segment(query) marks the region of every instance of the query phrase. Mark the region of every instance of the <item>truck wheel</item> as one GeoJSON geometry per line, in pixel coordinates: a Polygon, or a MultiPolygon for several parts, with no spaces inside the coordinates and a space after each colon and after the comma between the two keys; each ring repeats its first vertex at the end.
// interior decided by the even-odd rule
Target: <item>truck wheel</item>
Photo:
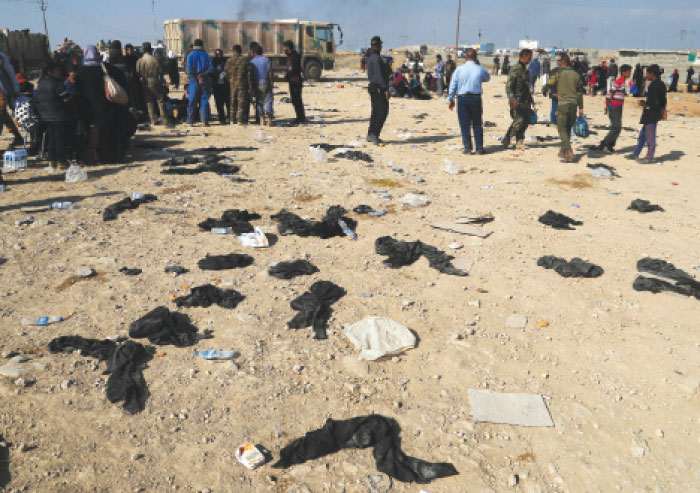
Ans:
{"type": "Polygon", "coordinates": [[[312,61],[307,63],[305,69],[305,78],[308,80],[314,80],[319,81],[321,77],[322,69],[321,65],[318,62],[312,61]]]}

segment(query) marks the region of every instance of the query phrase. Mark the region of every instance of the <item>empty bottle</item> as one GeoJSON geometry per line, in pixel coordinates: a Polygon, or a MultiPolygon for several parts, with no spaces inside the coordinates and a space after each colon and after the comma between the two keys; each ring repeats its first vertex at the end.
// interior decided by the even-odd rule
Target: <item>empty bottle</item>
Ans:
{"type": "Polygon", "coordinates": [[[210,350],[198,351],[194,350],[194,355],[209,360],[218,360],[233,359],[235,356],[235,351],[221,350],[210,350]]]}
{"type": "Polygon", "coordinates": [[[232,228],[230,227],[213,227],[215,228],[211,228],[210,232],[213,234],[231,234],[232,232],[232,228]]]}
{"type": "Polygon", "coordinates": [[[379,210],[377,211],[373,211],[368,213],[369,216],[378,217],[388,214],[386,210],[379,210]]]}
{"type": "Polygon", "coordinates": [[[72,209],[72,202],[65,201],[67,202],[53,202],[50,207],[50,209],[64,209],[68,210],[72,209]]]}
{"type": "Polygon", "coordinates": [[[358,238],[355,232],[351,230],[343,220],[338,220],[338,224],[342,230],[344,234],[354,240],[358,238]]]}
{"type": "Polygon", "coordinates": [[[144,198],[144,194],[139,192],[133,192],[131,195],[132,200],[140,200],[144,198]]]}
{"type": "Polygon", "coordinates": [[[26,326],[44,326],[55,323],[64,321],[70,317],[52,316],[43,316],[45,317],[33,318],[21,318],[21,325],[26,326]]]}

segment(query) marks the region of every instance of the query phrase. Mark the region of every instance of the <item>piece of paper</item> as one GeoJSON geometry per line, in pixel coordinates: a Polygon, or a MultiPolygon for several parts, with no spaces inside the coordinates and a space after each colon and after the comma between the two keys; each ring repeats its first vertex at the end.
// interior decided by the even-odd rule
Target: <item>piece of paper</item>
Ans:
{"type": "Polygon", "coordinates": [[[476,422],[486,422],[535,427],[553,427],[554,423],[542,396],[534,394],[500,393],[487,390],[468,389],[469,398],[472,414],[476,422]]]}

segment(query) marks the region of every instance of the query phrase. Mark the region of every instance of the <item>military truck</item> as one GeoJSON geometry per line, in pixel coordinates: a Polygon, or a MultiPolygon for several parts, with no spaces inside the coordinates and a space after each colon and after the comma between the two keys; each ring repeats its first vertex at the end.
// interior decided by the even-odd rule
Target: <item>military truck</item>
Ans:
{"type": "Polygon", "coordinates": [[[283,50],[283,42],[291,40],[300,54],[303,72],[306,79],[320,80],[323,70],[331,70],[335,67],[336,49],[334,28],[338,28],[340,38],[338,45],[342,44],[342,31],[337,24],[319,22],[301,21],[296,19],[278,20],[268,22],[250,21],[173,19],[164,21],[166,50],[174,52],[177,57],[181,58],[187,53],[189,45],[196,39],[203,39],[205,49],[210,55],[219,47],[227,57],[235,45],[242,45],[245,54],[251,41],[256,41],[261,45],[265,56],[271,59],[272,68],[275,73],[284,73],[286,69],[286,56],[283,50]]]}
{"type": "Polygon", "coordinates": [[[18,30],[0,29],[0,49],[8,55],[16,70],[23,73],[31,69],[35,69],[42,68],[50,58],[48,39],[46,35],[41,33],[31,33],[28,29],[24,30],[18,30]]]}

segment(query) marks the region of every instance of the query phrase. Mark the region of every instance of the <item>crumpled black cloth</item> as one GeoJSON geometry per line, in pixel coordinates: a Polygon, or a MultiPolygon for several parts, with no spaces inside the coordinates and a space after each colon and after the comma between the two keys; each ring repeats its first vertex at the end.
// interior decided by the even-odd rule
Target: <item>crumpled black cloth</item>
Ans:
{"type": "Polygon", "coordinates": [[[248,221],[260,219],[260,215],[256,213],[250,213],[246,210],[231,209],[223,212],[220,219],[209,218],[199,223],[198,225],[200,229],[208,231],[216,227],[230,227],[236,235],[253,232],[255,228],[248,221]]]}
{"type": "Polygon", "coordinates": [[[543,224],[550,226],[555,229],[566,230],[576,230],[571,226],[579,226],[583,224],[583,222],[575,220],[563,214],[550,210],[548,210],[545,214],[539,217],[538,221],[543,224]]]}
{"type": "Polygon", "coordinates": [[[342,145],[325,143],[315,143],[317,144],[312,144],[308,147],[313,147],[320,148],[327,152],[330,152],[336,149],[344,147],[346,147],[342,145]]]}
{"type": "Polygon", "coordinates": [[[432,463],[406,455],[401,449],[399,424],[394,419],[375,414],[343,420],[328,419],[322,428],[308,432],[303,436],[293,441],[281,450],[279,461],[272,466],[276,468],[285,468],[349,448],[358,449],[374,447],[373,454],[378,471],[400,481],[425,484],[435,479],[460,474],[451,463],[432,463]]]}
{"type": "Polygon", "coordinates": [[[373,162],[373,158],[366,153],[361,151],[351,150],[339,153],[338,153],[333,157],[339,158],[343,158],[351,160],[370,162],[373,162]]]}
{"type": "Polygon", "coordinates": [[[131,268],[123,267],[118,271],[126,275],[132,276],[136,276],[141,274],[143,270],[136,268],[131,268]]]}
{"type": "Polygon", "coordinates": [[[298,329],[312,326],[314,333],[314,339],[327,339],[326,329],[328,320],[332,312],[330,305],[334,303],[344,296],[347,292],[342,288],[329,281],[318,281],[311,285],[309,290],[290,302],[291,308],[298,311],[292,320],[287,323],[289,328],[298,329]]]}
{"type": "Polygon", "coordinates": [[[455,257],[448,255],[435,247],[425,244],[420,241],[410,242],[406,242],[394,239],[388,236],[380,237],[375,240],[375,250],[377,254],[389,256],[384,261],[384,265],[395,269],[412,264],[422,256],[427,259],[431,268],[435,269],[444,274],[460,276],[467,276],[467,273],[454,267],[451,262],[455,257]]]}
{"type": "Polygon", "coordinates": [[[179,297],[174,299],[175,304],[179,307],[208,307],[215,304],[223,308],[228,308],[233,309],[245,298],[242,294],[235,290],[231,289],[224,290],[212,285],[208,284],[192,288],[190,294],[185,296],[179,297]]]}
{"type": "Polygon", "coordinates": [[[161,306],[154,309],[139,319],[131,323],[129,329],[129,336],[133,338],[148,338],[151,343],[161,345],[171,344],[178,347],[191,346],[196,342],[196,334],[198,330],[191,322],[189,317],[185,314],[176,312],[171,312],[166,306],[161,306]]]}
{"type": "Polygon", "coordinates": [[[637,291],[648,291],[657,294],[664,291],[673,292],[687,296],[692,296],[700,300],[700,282],[696,281],[691,275],[680,269],[678,269],[672,264],[661,259],[645,258],[637,261],[637,268],[639,271],[671,279],[674,283],[662,279],[646,277],[641,275],[636,278],[633,284],[633,288],[637,291]]]}
{"type": "Polygon", "coordinates": [[[176,274],[176,276],[184,274],[188,272],[189,272],[189,270],[179,265],[171,265],[173,266],[169,266],[165,267],[164,272],[168,273],[172,273],[176,274]]]}
{"type": "Polygon", "coordinates": [[[310,275],[320,271],[318,268],[306,260],[294,260],[296,261],[280,262],[270,267],[268,271],[268,275],[281,279],[291,279],[297,276],[304,275],[310,275]]]}
{"type": "Polygon", "coordinates": [[[115,203],[108,206],[103,212],[103,221],[108,221],[115,220],[122,211],[138,208],[141,204],[156,201],[157,197],[152,194],[145,194],[143,198],[139,199],[132,199],[131,197],[127,197],[115,203]]]}
{"type": "Polygon", "coordinates": [[[554,256],[542,256],[537,261],[537,265],[549,269],[553,269],[560,275],[566,278],[573,277],[596,278],[601,276],[604,272],[602,268],[594,264],[584,261],[577,257],[571,259],[571,261],[566,261],[566,259],[554,256]]]}
{"type": "Polygon", "coordinates": [[[354,212],[358,214],[367,214],[374,211],[374,210],[371,206],[365,205],[359,205],[353,209],[353,213],[354,212]]]}
{"type": "Polygon", "coordinates": [[[627,210],[635,210],[641,213],[645,213],[657,211],[665,211],[662,207],[656,204],[651,204],[649,201],[640,199],[633,200],[627,210]]]}
{"type": "Polygon", "coordinates": [[[254,261],[253,257],[245,254],[240,254],[232,253],[234,254],[220,255],[209,255],[207,254],[205,258],[198,261],[199,268],[203,270],[223,270],[237,268],[242,268],[251,265],[254,261]]]}
{"type": "Polygon", "coordinates": [[[236,174],[241,169],[237,166],[217,163],[212,164],[201,164],[194,168],[179,167],[177,166],[170,167],[161,171],[161,174],[184,175],[193,175],[208,172],[219,174],[236,174]]]}
{"type": "Polygon", "coordinates": [[[151,360],[153,351],[134,341],[127,341],[122,344],[107,340],[86,339],[80,336],[64,336],[53,339],[48,345],[50,353],[69,353],[80,349],[81,355],[94,357],[101,361],[107,361],[107,368],[104,373],[110,375],[107,382],[106,396],[111,403],[123,401],[123,408],[133,414],[140,412],[145,408],[145,402],[149,394],[148,388],[142,372],[147,362],[151,360]]]}
{"type": "Polygon", "coordinates": [[[352,231],[358,226],[356,221],[343,215],[347,212],[342,206],[334,205],[327,210],[326,214],[322,220],[318,222],[307,221],[298,216],[283,209],[276,214],[271,216],[272,219],[278,222],[278,232],[283,236],[293,234],[303,237],[314,236],[326,239],[332,237],[345,235],[342,229],[337,222],[342,219],[352,231]]]}

